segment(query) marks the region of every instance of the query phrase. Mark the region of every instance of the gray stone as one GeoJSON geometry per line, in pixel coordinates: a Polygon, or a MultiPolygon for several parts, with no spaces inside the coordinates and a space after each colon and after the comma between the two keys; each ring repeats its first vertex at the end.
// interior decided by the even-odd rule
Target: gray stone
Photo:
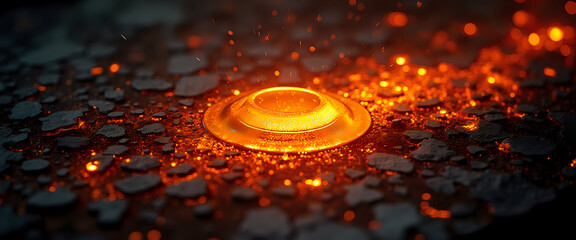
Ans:
{"type": "Polygon", "coordinates": [[[50,165],[50,162],[46,160],[42,159],[32,159],[23,162],[21,168],[22,171],[26,173],[36,173],[41,172],[47,170],[50,165]]]}
{"type": "Polygon", "coordinates": [[[200,76],[192,76],[182,77],[176,85],[176,90],[174,95],[180,97],[192,97],[200,95],[205,93],[217,87],[218,83],[218,76],[215,74],[208,74],[200,76]]]}
{"type": "Polygon", "coordinates": [[[155,174],[148,174],[144,175],[138,175],[123,179],[123,180],[116,181],[113,185],[124,194],[131,195],[137,194],[154,189],[155,188],[162,184],[161,178],[155,174]]]}
{"type": "Polygon", "coordinates": [[[347,205],[353,207],[357,206],[362,203],[370,203],[378,201],[383,199],[384,195],[379,191],[368,188],[362,183],[353,184],[345,186],[347,193],[345,197],[345,201],[347,205]]]}
{"type": "Polygon", "coordinates": [[[149,124],[142,127],[137,130],[143,134],[157,134],[162,133],[166,131],[166,128],[160,123],[152,123],[154,124],[149,124]]]}
{"type": "Polygon", "coordinates": [[[503,140],[503,144],[508,144],[511,152],[518,153],[529,156],[536,155],[545,155],[549,154],[556,148],[556,144],[552,141],[548,139],[541,138],[534,136],[522,136],[518,137],[514,137],[503,140]]]}
{"type": "Polygon", "coordinates": [[[401,172],[404,173],[409,173],[413,171],[414,167],[412,163],[407,159],[401,156],[394,155],[383,153],[373,153],[367,156],[368,163],[367,164],[380,170],[401,172]]]}
{"type": "Polygon", "coordinates": [[[450,150],[448,146],[443,142],[439,140],[435,139],[426,139],[421,142],[418,149],[414,151],[410,154],[412,158],[422,161],[438,161],[446,159],[457,154],[454,151],[450,150]]]}
{"type": "Polygon", "coordinates": [[[433,137],[433,133],[429,131],[421,130],[408,130],[404,132],[404,136],[406,136],[411,140],[421,140],[431,138],[433,137]]]}
{"type": "Polygon", "coordinates": [[[180,176],[184,176],[188,175],[194,171],[195,170],[193,166],[191,164],[187,163],[183,164],[181,164],[172,168],[167,171],[167,175],[169,176],[173,176],[175,175],[180,176]]]}
{"type": "Polygon", "coordinates": [[[287,238],[291,230],[288,217],[281,209],[274,207],[267,207],[265,208],[259,208],[251,210],[248,210],[244,219],[240,224],[239,231],[236,235],[238,239],[257,239],[280,240],[288,239],[287,238]]]}
{"type": "Polygon", "coordinates": [[[87,102],[90,107],[96,108],[99,112],[103,113],[107,113],[113,110],[115,106],[116,105],[112,102],[101,100],[91,100],[87,102]]]}
{"type": "Polygon", "coordinates": [[[16,104],[11,110],[11,114],[9,116],[10,119],[15,120],[23,120],[23,119],[36,117],[42,113],[42,108],[41,104],[35,101],[21,101],[16,104]]]}
{"type": "Polygon", "coordinates": [[[110,125],[106,125],[99,129],[96,133],[97,135],[101,135],[107,138],[118,138],[124,136],[126,131],[125,130],[122,126],[115,124],[108,124],[110,125]]]}
{"type": "Polygon", "coordinates": [[[452,195],[456,194],[457,190],[452,180],[442,177],[436,177],[425,180],[426,186],[434,192],[443,194],[448,195],[452,195]]]}
{"type": "Polygon", "coordinates": [[[145,155],[141,156],[135,156],[131,157],[129,162],[121,164],[121,167],[128,170],[133,171],[147,171],[161,166],[161,164],[158,160],[158,159],[149,155],[145,155]]]}
{"type": "Polygon", "coordinates": [[[107,155],[121,155],[127,152],[130,149],[126,146],[122,145],[113,145],[109,147],[108,147],[104,153],[102,154],[107,155]]]}
{"type": "Polygon", "coordinates": [[[172,197],[183,198],[197,198],[201,196],[206,194],[208,185],[206,181],[202,178],[198,177],[188,181],[183,182],[170,186],[166,188],[165,194],[172,197]]]}
{"type": "Polygon", "coordinates": [[[128,209],[128,201],[121,199],[110,201],[102,200],[90,203],[88,206],[88,210],[92,212],[96,212],[97,218],[97,223],[101,225],[111,226],[112,225],[116,226],[121,224],[123,217],[125,216],[128,209]]]}
{"type": "Polygon", "coordinates": [[[405,239],[407,230],[417,225],[421,220],[418,210],[411,203],[399,203],[397,204],[379,204],[374,207],[373,210],[375,216],[375,220],[381,224],[381,227],[373,231],[373,233],[377,239],[384,240],[398,240],[405,239]]]}
{"type": "Polygon", "coordinates": [[[162,91],[170,89],[173,87],[173,83],[162,80],[136,80],[131,83],[131,87],[139,91],[162,91]]]}
{"type": "Polygon", "coordinates": [[[27,201],[27,206],[32,208],[44,210],[50,210],[56,208],[68,207],[75,203],[77,199],[77,194],[73,192],[68,188],[58,187],[54,191],[44,190],[36,193],[30,197],[27,201]]]}
{"type": "Polygon", "coordinates": [[[47,117],[43,117],[39,119],[42,123],[42,131],[50,131],[69,126],[77,124],[77,118],[83,116],[83,111],[79,110],[73,110],[71,111],[62,111],[53,113],[47,117]]]}

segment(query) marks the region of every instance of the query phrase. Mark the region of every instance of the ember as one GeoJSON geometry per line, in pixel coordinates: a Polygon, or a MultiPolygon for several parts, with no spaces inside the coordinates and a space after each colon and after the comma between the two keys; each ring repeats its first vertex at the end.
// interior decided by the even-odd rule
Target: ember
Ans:
{"type": "Polygon", "coordinates": [[[371,0],[123,1],[79,0],[50,2],[11,1],[3,10],[0,32],[0,188],[0,239],[357,239],[567,239],[573,235],[571,216],[576,216],[576,112],[576,76],[576,3],[572,1],[514,0],[459,1],[371,0]]]}

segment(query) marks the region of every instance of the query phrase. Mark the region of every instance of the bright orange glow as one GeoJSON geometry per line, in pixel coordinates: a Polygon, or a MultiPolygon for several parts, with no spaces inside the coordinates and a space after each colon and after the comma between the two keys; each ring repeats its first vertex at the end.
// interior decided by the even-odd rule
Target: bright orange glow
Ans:
{"type": "Polygon", "coordinates": [[[292,87],[274,87],[247,94],[239,98],[230,98],[215,104],[207,110],[204,116],[205,127],[216,136],[226,141],[242,145],[248,148],[276,152],[306,152],[319,150],[343,144],[357,138],[367,130],[371,121],[369,113],[359,104],[348,99],[312,91],[307,89],[292,87]]]}
{"type": "Polygon", "coordinates": [[[259,204],[262,207],[270,205],[270,200],[267,198],[263,198],[265,197],[261,198],[260,197],[259,204]]]}
{"type": "Polygon", "coordinates": [[[351,210],[349,210],[345,212],[343,217],[345,221],[352,221],[355,217],[355,212],[351,210]]]}
{"type": "Polygon", "coordinates": [[[576,14],[576,2],[572,1],[567,1],[565,5],[565,9],[568,14],[572,15],[576,14]]]}
{"type": "Polygon", "coordinates": [[[432,218],[441,218],[443,219],[450,218],[451,214],[451,212],[447,210],[439,210],[431,206],[430,205],[427,201],[422,201],[420,204],[421,209],[420,213],[425,216],[428,216],[432,218]]]}
{"type": "Polygon", "coordinates": [[[535,33],[531,33],[528,38],[529,43],[533,46],[537,46],[540,42],[540,37],[535,33]]]}
{"type": "Polygon", "coordinates": [[[390,84],[386,81],[381,81],[379,85],[382,87],[388,87],[389,85],[390,84]]]}
{"type": "Polygon", "coordinates": [[[566,45],[562,45],[560,48],[560,51],[563,56],[568,56],[570,55],[572,51],[570,47],[571,46],[566,45]]]}
{"type": "Polygon", "coordinates": [[[291,57],[293,60],[297,60],[299,57],[299,53],[297,52],[292,52],[291,55],[291,57]]]}
{"type": "Polygon", "coordinates": [[[403,57],[400,57],[396,58],[396,64],[400,65],[404,65],[406,63],[406,59],[403,57]]]}
{"type": "Polygon", "coordinates": [[[387,18],[388,24],[393,27],[403,27],[407,24],[408,20],[407,15],[401,12],[392,12],[394,13],[390,13],[387,18]]]}
{"type": "Polygon", "coordinates": [[[171,164],[170,162],[171,167],[175,167],[176,166],[176,162],[172,162],[171,164]]]}
{"type": "Polygon", "coordinates": [[[550,27],[548,30],[548,34],[550,39],[555,42],[557,42],[561,41],[564,37],[564,32],[558,27],[550,27]]]}
{"type": "Polygon", "coordinates": [[[135,231],[136,232],[131,232],[128,237],[128,240],[143,240],[144,238],[142,234],[142,233],[135,231]]]}
{"type": "Polygon", "coordinates": [[[113,64],[111,64],[109,68],[109,69],[111,73],[115,73],[119,71],[120,67],[119,64],[115,63],[113,64]]]}
{"type": "Polygon", "coordinates": [[[286,179],[285,179],[283,183],[284,183],[284,185],[288,186],[292,184],[291,181],[292,180],[286,179]]]}
{"type": "Polygon", "coordinates": [[[397,86],[393,89],[398,92],[402,91],[402,87],[398,86],[397,86]]]}
{"type": "Polygon", "coordinates": [[[497,80],[493,77],[488,77],[487,80],[489,84],[494,84],[496,81],[497,80]]]}
{"type": "Polygon", "coordinates": [[[56,188],[54,186],[50,186],[49,189],[50,192],[55,192],[56,188]]]}
{"type": "Polygon", "coordinates": [[[427,74],[427,70],[424,68],[419,68],[417,71],[418,75],[423,76],[427,74]]]}
{"type": "Polygon", "coordinates": [[[425,200],[426,201],[431,199],[431,195],[428,193],[423,193],[421,196],[422,200],[425,200]]]}
{"type": "Polygon", "coordinates": [[[92,172],[97,170],[98,168],[99,162],[97,161],[93,161],[95,162],[88,162],[86,165],[86,170],[92,172]]]}
{"type": "Polygon", "coordinates": [[[161,233],[157,230],[150,230],[147,234],[147,239],[150,240],[160,240],[161,238],[161,233]]]}
{"type": "Polygon", "coordinates": [[[200,47],[202,44],[203,43],[202,38],[201,38],[197,36],[190,36],[187,41],[189,47],[194,48],[200,47]]]}
{"type": "Polygon", "coordinates": [[[272,10],[271,14],[273,15],[271,16],[277,16],[278,15],[278,11],[276,10],[272,10]]]}
{"type": "Polygon", "coordinates": [[[315,52],[316,50],[317,49],[313,46],[310,46],[309,49],[310,52],[315,52]]]}
{"type": "Polygon", "coordinates": [[[239,90],[235,90],[234,89],[233,94],[237,96],[240,95],[240,91],[239,90]]]}
{"type": "Polygon", "coordinates": [[[525,26],[528,22],[530,17],[530,14],[523,10],[518,10],[520,11],[515,12],[513,16],[513,21],[516,26],[521,27],[525,26]]]}
{"type": "Polygon", "coordinates": [[[274,74],[275,76],[279,76],[280,74],[281,73],[277,70],[273,72],[275,73],[274,74]]]}
{"type": "Polygon", "coordinates": [[[95,67],[91,69],[90,72],[91,75],[99,75],[103,73],[103,68],[101,67],[95,67]]]}
{"type": "Polygon", "coordinates": [[[472,36],[476,34],[477,30],[477,28],[475,24],[471,23],[467,23],[466,25],[465,23],[464,30],[463,28],[465,34],[469,36],[472,36]]]}
{"type": "Polygon", "coordinates": [[[576,166],[576,159],[573,159],[569,165],[571,166],[569,167],[575,168],[576,166]]]}
{"type": "Polygon", "coordinates": [[[361,80],[361,75],[359,74],[350,74],[352,75],[348,75],[350,76],[348,77],[350,81],[357,81],[361,80]]]}
{"type": "Polygon", "coordinates": [[[546,67],[545,69],[544,67],[543,73],[547,76],[551,77],[555,77],[556,75],[556,70],[552,68],[548,67],[546,67]]]}
{"type": "Polygon", "coordinates": [[[227,30],[227,34],[231,36],[234,34],[233,31],[229,30],[228,32],[227,30]]]}

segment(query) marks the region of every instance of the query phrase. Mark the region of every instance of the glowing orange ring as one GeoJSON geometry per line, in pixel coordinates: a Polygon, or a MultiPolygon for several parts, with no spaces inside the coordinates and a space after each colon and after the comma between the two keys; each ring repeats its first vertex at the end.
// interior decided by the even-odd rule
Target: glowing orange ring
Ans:
{"type": "Polygon", "coordinates": [[[340,96],[315,92],[307,89],[292,87],[275,87],[237,96],[231,97],[216,103],[206,111],[203,121],[205,128],[216,137],[227,142],[240,145],[251,149],[275,152],[312,152],[334,147],[347,143],[363,135],[371,125],[371,119],[370,115],[363,106],[349,99],[340,96]]]}

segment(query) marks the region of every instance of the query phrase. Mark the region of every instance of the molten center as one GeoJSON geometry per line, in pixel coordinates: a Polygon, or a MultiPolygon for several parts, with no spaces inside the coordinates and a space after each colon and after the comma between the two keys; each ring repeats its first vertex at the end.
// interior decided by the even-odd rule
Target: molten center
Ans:
{"type": "Polygon", "coordinates": [[[321,99],[317,94],[308,91],[304,89],[286,88],[287,89],[264,90],[256,93],[253,99],[256,106],[266,110],[281,112],[303,112],[312,110],[320,105],[321,99]]]}
{"type": "Polygon", "coordinates": [[[249,127],[266,131],[275,132],[297,132],[308,131],[328,126],[338,118],[338,112],[335,110],[333,102],[323,97],[317,93],[307,89],[291,87],[275,87],[256,92],[247,97],[245,101],[237,103],[233,107],[233,112],[237,113],[237,118],[249,127]]]}

